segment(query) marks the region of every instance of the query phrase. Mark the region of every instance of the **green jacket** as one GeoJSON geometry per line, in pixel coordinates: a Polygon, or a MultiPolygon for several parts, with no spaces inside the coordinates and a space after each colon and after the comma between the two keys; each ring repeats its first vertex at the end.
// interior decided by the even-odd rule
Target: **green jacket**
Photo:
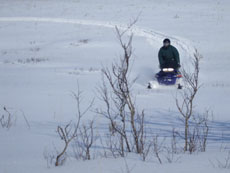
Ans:
{"type": "Polygon", "coordinates": [[[180,66],[180,59],[178,50],[174,47],[174,46],[170,45],[167,47],[161,47],[161,49],[159,51],[158,56],[160,64],[161,69],[162,68],[166,65],[172,65],[172,67],[174,67],[179,68],[180,66]]]}

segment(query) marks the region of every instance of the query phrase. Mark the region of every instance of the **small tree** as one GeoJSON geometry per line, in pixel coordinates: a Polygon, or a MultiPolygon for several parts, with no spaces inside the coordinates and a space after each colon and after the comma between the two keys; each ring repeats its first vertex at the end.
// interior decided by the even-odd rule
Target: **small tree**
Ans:
{"type": "Polygon", "coordinates": [[[64,147],[61,151],[57,156],[56,159],[55,166],[58,166],[62,164],[65,159],[65,157],[64,157],[69,146],[70,142],[78,136],[78,132],[80,125],[81,120],[83,116],[87,113],[92,106],[93,104],[93,99],[87,108],[83,111],[82,112],[81,106],[82,96],[81,98],[82,93],[79,89],[79,86],[78,89],[77,93],[73,93],[73,95],[76,101],[77,107],[77,120],[74,124],[72,121],[66,124],[64,127],[60,126],[57,127],[57,132],[60,138],[60,139],[64,141],[64,147]]]}
{"type": "Polygon", "coordinates": [[[202,56],[196,51],[193,58],[192,65],[193,71],[192,73],[188,72],[184,69],[182,69],[182,73],[185,84],[185,89],[182,91],[181,96],[181,101],[182,99],[181,103],[177,97],[176,99],[176,105],[178,109],[184,120],[184,140],[185,142],[184,147],[184,151],[188,151],[189,139],[189,121],[192,116],[194,113],[194,100],[200,87],[199,82],[200,62],[202,56]]]}
{"type": "Polygon", "coordinates": [[[77,138],[75,140],[75,145],[73,145],[73,148],[75,152],[75,156],[77,160],[78,159],[80,158],[84,160],[91,160],[91,149],[93,146],[93,145],[97,139],[97,137],[94,132],[94,120],[93,120],[86,124],[82,124],[82,125],[79,129],[79,134],[77,138]]]}
{"type": "Polygon", "coordinates": [[[133,37],[130,28],[135,24],[137,20],[134,20],[125,30],[121,30],[117,27],[115,28],[118,40],[123,51],[123,56],[120,58],[118,63],[113,63],[111,69],[107,68],[102,68],[103,80],[103,84],[100,89],[101,97],[104,102],[106,106],[106,110],[100,110],[99,113],[105,116],[110,122],[110,130],[120,135],[122,154],[124,157],[124,144],[127,151],[130,152],[132,151],[131,143],[134,144],[135,151],[138,153],[142,153],[144,144],[142,144],[143,140],[144,116],[144,112],[140,114],[138,112],[135,104],[135,100],[132,94],[131,88],[135,81],[129,79],[130,65],[133,53],[132,43],[133,37]],[[131,128],[132,140],[130,143],[127,132],[129,127],[131,128]],[[123,38],[129,34],[127,40],[123,38]],[[109,86],[111,92],[108,90],[107,81],[109,86]]]}

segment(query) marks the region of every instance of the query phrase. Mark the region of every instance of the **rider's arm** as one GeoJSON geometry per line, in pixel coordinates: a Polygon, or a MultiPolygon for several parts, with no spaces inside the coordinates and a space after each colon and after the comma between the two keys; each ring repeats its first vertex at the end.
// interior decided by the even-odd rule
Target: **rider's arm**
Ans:
{"type": "Polygon", "coordinates": [[[164,58],[163,60],[162,50],[160,48],[158,55],[158,57],[160,65],[161,67],[164,63],[164,58]]]}
{"type": "Polygon", "coordinates": [[[174,55],[178,65],[179,63],[180,65],[180,58],[178,50],[175,48],[174,49],[174,55]]]}

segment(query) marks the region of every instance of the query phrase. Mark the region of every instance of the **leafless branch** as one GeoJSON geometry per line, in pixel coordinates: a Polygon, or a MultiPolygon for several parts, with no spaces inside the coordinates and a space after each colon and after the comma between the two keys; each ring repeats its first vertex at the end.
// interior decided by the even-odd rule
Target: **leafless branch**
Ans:
{"type": "Polygon", "coordinates": [[[9,110],[4,106],[3,109],[4,113],[3,114],[0,118],[0,124],[2,128],[5,128],[9,130],[12,126],[14,124],[14,120],[15,121],[13,116],[9,110]]]}
{"type": "Polygon", "coordinates": [[[77,120],[74,124],[72,121],[66,124],[64,127],[60,126],[57,127],[57,132],[60,138],[60,139],[64,141],[64,147],[61,152],[57,155],[56,159],[55,166],[58,166],[62,164],[63,160],[65,160],[65,158],[63,158],[65,155],[69,145],[71,141],[77,137],[80,124],[82,118],[90,109],[93,105],[94,100],[92,100],[88,106],[82,111],[81,107],[82,97],[81,98],[82,93],[79,88],[79,85],[78,88],[77,93],[74,93],[73,91],[73,95],[76,101],[77,109],[77,120]]]}
{"type": "Polygon", "coordinates": [[[77,159],[80,158],[82,158],[84,160],[89,160],[91,159],[91,155],[90,151],[93,145],[97,139],[97,137],[94,133],[94,121],[92,120],[87,124],[83,124],[79,129],[79,133],[78,138],[75,139],[75,146],[73,146],[78,148],[78,153],[75,153],[77,159]]]}
{"type": "Polygon", "coordinates": [[[186,69],[182,69],[182,71],[183,79],[185,83],[185,88],[182,92],[180,96],[181,100],[181,104],[177,96],[176,101],[176,105],[179,112],[184,119],[184,141],[185,139],[184,151],[188,151],[189,139],[189,137],[191,141],[192,137],[191,139],[189,136],[189,128],[190,126],[189,121],[192,116],[194,113],[194,100],[200,87],[199,82],[200,62],[200,61],[202,58],[202,56],[198,53],[197,49],[196,52],[194,55],[192,63],[193,71],[192,73],[186,71],[186,69]]]}

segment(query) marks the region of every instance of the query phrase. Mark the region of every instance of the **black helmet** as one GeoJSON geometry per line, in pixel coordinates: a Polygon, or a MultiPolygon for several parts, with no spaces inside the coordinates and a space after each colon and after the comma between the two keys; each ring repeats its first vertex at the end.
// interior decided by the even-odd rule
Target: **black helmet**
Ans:
{"type": "Polygon", "coordinates": [[[170,39],[167,38],[163,40],[163,43],[171,43],[170,39]]]}

